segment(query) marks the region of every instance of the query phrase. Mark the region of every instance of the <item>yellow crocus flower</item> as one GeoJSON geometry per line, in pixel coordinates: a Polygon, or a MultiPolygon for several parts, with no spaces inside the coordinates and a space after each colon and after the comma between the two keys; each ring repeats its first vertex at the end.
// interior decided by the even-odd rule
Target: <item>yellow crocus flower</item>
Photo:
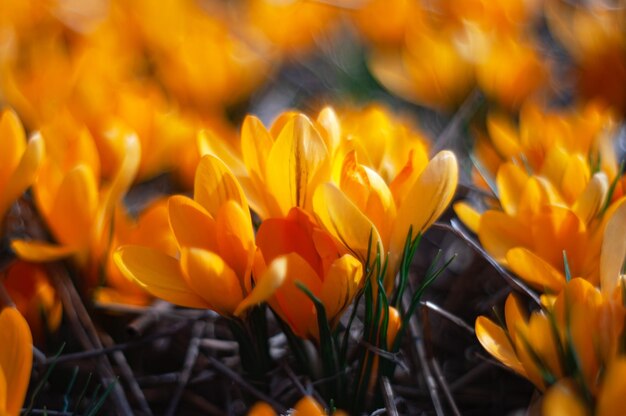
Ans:
{"type": "Polygon", "coordinates": [[[19,416],[22,407],[27,390],[32,366],[32,337],[27,323],[20,313],[15,308],[5,308],[0,311],[0,332],[2,336],[2,342],[0,346],[0,415],[7,416],[19,416]]]}
{"type": "Polygon", "coordinates": [[[5,215],[14,201],[32,184],[35,179],[44,156],[44,141],[39,135],[35,135],[27,142],[23,127],[17,115],[11,109],[4,109],[0,114],[0,224],[2,224],[5,215]]]}
{"type": "Polygon", "coordinates": [[[116,147],[120,158],[116,172],[108,183],[100,184],[98,155],[89,132],[85,130],[79,130],[73,140],[58,140],[61,136],[44,131],[48,136],[45,141],[50,144],[50,153],[34,186],[35,199],[40,212],[57,243],[37,241],[17,240],[12,241],[12,247],[19,257],[25,260],[36,262],[46,262],[72,256],[79,267],[84,270],[93,285],[97,280],[97,270],[108,246],[109,238],[109,226],[116,205],[121,202],[123,196],[134,180],[140,160],[140,149],[137,137],[121,125],[119,129],[111,131],[111,139],[117,143],[116,147]]]}
{"type": "Polygon", "coordinates": [[[121,204],[117,207],[113,223],[113,233],[109,252],[106,259],[106,285],[97,289],[94,298],[103,303],[118,303],[136,305],[146,305],[151,299],[150,294],[133,280],[129,279],[120,272],[113,259],[113,252],[121,245],[140,245],[156,249],[171,256],[176,256],[178,252],[178,247],[170,229],[168,203],[167,198],[161,198],[149,204],[134,220],[121,204]]]}
{"type": "Polygon", "coordinates": [[[476,334],[483,347],[504,364],[531,381],[541,390],[546,392],[543,405],[543,411],[550,415],[559,410],[579,411],[579,414],[590,414],[593,408],[597,414],[619,414],[623,406],[620,398],[624,391],[620,376],[626,371],[621,346],[626,320],[626,310],[622,297],[623,276],[621,270],[626,254],[626,243],[623,232],[626,222],[626,202],[622,201],[611,213],[604,235],[601,260],[601,280],[600,289],[582,278],[575,278],[565,284],[562,291],[555,297],[544,297],[542,310],[534,311],[528,318],[518,298],[511,294],[506,302],[504,316],[506,328],[501,327],[485,317],[479,317],[476,321],[476,334]],[[562,355],[570,351],[575,355],[574,363],[562,355]],[[591,403],[583,399],[583,390],[587,390],[592,399],[591,403]]]}
{"type": "Polygon", "coordinates": [[[248,308],[266,300],[272,293],[277,284],[270,279],[260,280],[252,289],[251,274],[256,248],[248,204],[241,187],[234,176],[222,161],[209,155],[203,158],[197,168],[193,199],[179,195],[169,198],[169,222],[180,252],[178,259],[157,249],[144,246],[128,245],[118,248],[114,255],[114,261],[127,278],[134,280],[153,295],[178,305],[195,308],[211,309],[230,317],[242,315],[248,308]]]}
{"type": "Polygon", "coordinates": [[[399,262],[401,258],[409,230],[412,230],[413,238],[427,230],[445,210],[454,195],[458,179],[458,168],[456,158],[452,152],[442,150],[425,167],[415,166],[409,161],[401,175],[404,184],[395,188],[388,186],[376,172],[358,163],[353,153],[349,153],[343,160],[342,176],[339,184],[325,183],[317,189],[313,198],[314,211],[328,231],[351,250],[362,261],[366,263],[368,252],[372,261],[378,249],[383,260],[388,255],[388,273],[385,285],[388,290],[392,287],[399,262]],[[369,247],[370,235],[374,245],[369,247]]]}

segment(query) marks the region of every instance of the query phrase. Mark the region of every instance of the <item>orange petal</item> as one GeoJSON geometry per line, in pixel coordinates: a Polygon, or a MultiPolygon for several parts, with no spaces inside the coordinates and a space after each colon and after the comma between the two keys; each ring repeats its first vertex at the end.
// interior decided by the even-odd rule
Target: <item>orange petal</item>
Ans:
{"type": "Polygon", "coordinates": [[[508,117],[500,113],[490,113],[487,118],[487,126],[490,138],[494,146],[502,157],[506,159],[511,159],[523,152],[519,143],[519,138],[517,133],[517,129],[508,117]]]}
{"type": "Polygon", "coordinates": [[[11,244],[11,248],[21,259],[34,262],[49,262],[54,261],[68,257],[77,253],[80,249],[79,247],[65,246],[60,246],[38,241],[12,240],[11,244]]]}
{"type": "Polygon", "coordinates": [[[256,247],[254,239],[254,234],[250,217],[249,211],[245,211],[240,205],[231,200],[226,203],[219,209],[216,219],[216,230],[218,251],[226,263],[233,269],[240,279],[245,280],[249,277],[252,266],[253,257],[256,247]]]}
{"type": "Polygon", "coordinates": [[[510,269],[525,281],[541,291],[548,291],[554,293],[558,293],[566,283],[564,275],[540,257],[528,249],[521,247],[517,247],[508,251],[506,255],[507,262],[510,269]]]}
{"type": "MultiPolygon", "coordinates": [[[[44,155],[44,142],[40,135],[36,134],[30,139],[26,148],[14,170],[12,170],[10,175],[6,178],[8,182],[2,184],[2,179],[0,176],[0,219],[3,217],[9,207],[34,181],[44,155]]],[[[0,149],[0,154],[2,154],[2,149],[0,149]]]]}
{"type": "Polygon", "coordinates": [[[18,166],[26,147],[26,138],[24,129],[16,113],[11,109],[3,109],[0,115],[0,137],[3,137],[0,141],[0,153],[2,156],[2,163],[0,166],[0,189],[4,188],[8,180],[18,166]]]}
{"type": "Polygon", "coordinates": [[[601,390],[599,395],[595,414],[599,416],[605,416],[626,414],[626,402],[624,398],[626,394],[626,385],[623,383],[626,378],[626,359],[622,357],[615,360],[609,364],[608,369],[603,379],[601,390]]]}
{"type": "Polygon", "coordinates": [[[61,243],[65,245],[82,246],[87,244],[94,222],[98,205],[98,186],[92,170],[87,165],[79,165],[67,173],[58,190],[49,214],[47,221],[56,239],[61,243]]]}
{"type": "MultiPolygon", "coordinates": [[[[580,395],[576,390],[575,386],[571,380],[567,379],[560,380],[547,391],[543,399],[542,408],[542,414],[558,416],[587,416],[592,414],[585,406],[584,401],[580,395]]],[[[607,415],[613,415],[619,413],[607,413],[607,415]]]]}
{"type": "Polygon", "coordinates": [[[115,251],[114,260],[119,269],[127,278],[135,281],[153,295],[174,304],[194,308],[210,308],[209,304],[189,287],[181,270],[178,260],[154,249],[138,246],[122,246],[115,251]]]}
{"type": "Polygon", "coordinates": [[[224,261],[219,255],[202,249],[194,248],[184,248],[181,252],[181,266],[190,288],[209,303],[215,311],[225,316],[231,316],[243,298],[241,282],[235,273],[224,261]]]}
{"type": "Polygon", "coordinates": [[[176,238],[179,248],[186,247],[193,247],[202,248],[211,251],[217,251],[218,247],[216,226],[215,221],[205,209],[197,202],[185,196],[179,195],[174,195],[168,199],[169,220],[170,226],[176,238]]]}
{"type": "Polygon", "coordinates": [[[598,173],[594,174],[584,190],[579,196],[572,208],[575,213],[584,223],[589,224],[594,217],[598,214],[605,201],[609,187],[607,175],[602,172],[598,173]]]}
{"type": "Polygon", "coordinates": [[[273,140],[266,128],[258,118],[248,115],[244,120],[241,130],[241,145],[243,160],[249,173],[255,173],[260,178],[264,180],[266,172],[266,164],[273,144],[273,140]]]}
{"type": "Polygon", "coordinates": [[[490,210],[484,213],[480,220],[478,231],[478,235],[481,243],[487,252],[495,258],[499,262],[503,262],[507,253],[511,248],[519,246],[529,246],[531,242],[528,228],[514,218],[510,217],[503,212],[490,210]]]}
{"type": "Polygon", "coordinates": [[[524,308],[523,308],[519,299],[516,295],[510,294],[507,298],[505,305],[505,317],[506,325],[513,343],[515,342],[517,334],[516,328],[520,325],[524,325],[527,320],[527,314],[524,308]]]}
{"type": "Polygon", "coordinates": [[[509,215],[516,215],[522,193],[528,180],[528,176],[522,168],[510,162],[500,165],[496,178],[496,182],[498,190],[500,202],[505,212],[509,215]]]}
{"type": "Polygon", "coordinates": [[[247,416],[276,416],[277,414],[272,407],[268,404],[264,402],[257,402],[248,410],[247,416]]]}
{"type": "Polygon", "coordinates": [[[17,310],[13,308],[4,308],[0,313],[0,333],[2,333],[2,343],[0,347],[0,372],[2,372],[6,381],[6,410],[8,415],[19,415],[23,404],[29,382],[32,365],[32,336],[27,322],[17,310]]]}
{"type": "Polygon", "coordinates": [[[287,277],[287,259],[280,257],[270,263],[268,267],[259,275],[255,278],[255,286],[249,294],[238,306],[234,314],[236,316],[242,315],[247,309],[270,299],[274,294],[283,284],[287,277]]]}
{"type": "Polygon", "coordinates": [[[299,400],[294,409],[293,416],[325,416],[327,415],[323,407],[314,399],[310,396],[306,396],[299,400]]]}
{"type": "Polygon", "coordinates": [[[309,336],[311,324],[317,326],[317,322],[315,310],[313,303],[303,291],[296,286],[296,282],[301,282],[315,295],[319,297],[322,282],[320,278],[304,259],[295,253],[290,253],[274,260],[269,266],[263,278],[269,273],[281,274],[284,276],[270,276],[273,281],[283,281],[282,285],[275,293],[274,299],[277,313],[288,323],[296,335],[305,338],[309,336]]]}

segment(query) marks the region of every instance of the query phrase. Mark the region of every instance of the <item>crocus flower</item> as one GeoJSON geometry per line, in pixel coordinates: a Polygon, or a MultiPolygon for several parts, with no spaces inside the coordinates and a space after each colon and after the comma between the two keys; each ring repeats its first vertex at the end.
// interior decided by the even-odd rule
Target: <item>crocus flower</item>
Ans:
{"type": "Polygon", "coordinates": [[[280,283],[268,303],[291,328],[296,335],[305,338],[319,339],[317,314],[313,303],[303,291],[297,287],[297,282],[301,283],[324,304],[329,323],[334,326],[360,289],[363,277],[363,269],[360,261],[352,255],[317,223],[313,217],[300,208],[294,207],[285,218],[273,218],[265,220],[258,229],[257,239],[260,255],[255,266],[255,281],[259,285],[265,285],[264,280],[280,283]]]}
{"type": "Polygon", "coordinates": [[[626,243],[623,237],[623,230],[626,225],[626,203],[622,202],[612,214],[605,232],[601,263],[601,285],[600,290],[584,279],[575,278],[566,283],[557,297],[544,297],[542,309],[534,312],[528,317],[519,299],[514,295],[510,295],[506,302],[504,315],[506,328],[501,327],[485,317],[479,317],[476,322],[476,334],[483,347],[504,364],[531,381],[546,394],[543,405],[544,412],[551,415],[559,409],[583,409],[582,414],[590,414],[593,409],[599,414],[619,414],[624,405],[618,397],[625,392],[620,378],[624,373],[624,358],[621,346],[626,315],[626,310],[622,297],[623,276],[620,271],[626,255],[626,243]]]}
{"type": "Polygon", "coordinates": [[[237,180],[222,161],[212,156],[204,156],[197,168],[193,199],[179,195],[169,198],[169,221],[181,256],[175,257],[155,248],[135,245],[122,246],[114,253],[114,260],[124,275],[138,283],[152,295],[178,305],[195,308],[212,309],[223,315],[230,317],[242,315],[247,309],[265,300],[270,296],[276,284],[271,278],[260,282],[252,289],[251,278],[252,266],[256,249],[251,219],[246,198],[237,180]]]}
{"type": "Polygon", "coordinates": [[[62,304],[55,290],[50,281],[47,271],[40,265],[17,260],[8,268],[4,277],[1,281],[18,310],[24,317],[28,323],[34,338],[38,343],[43,342],[46,333],[55,331],[60,325],[62,317],[62,304]]]}
{"type": "Polygon", "coordinates": [[[0,225],[11,204],[34,182],[44,155],[44,141],[39,135],[35,135],[27,142],[22,124],[16,114],[11,109],[3,109],[0,116],[0,225]]]}
{"type": "Polygon", "coordinates": [[[115,207],[133,182],[140,158],[139,144],[136,136],[124,128],[110,132],[115,141],[121,158],[118,167],[110,183],[100,184],[100,164],[93,140],[87,130],[80,128],[72,139],[60,140],[61,136],[48,133],[47,140],[50,144],[50,152],[34,187],[35,199],[39,210],[57,243],[27,240],[12,240],[12,247],[19,257],[25,260],[36,262],[47,262],[71,256],[80,268],[86,271],[92,284],[97,281],[97,269],[107,247],[109,227],[115,207]]]}
{"type": "Polygon", "coordinates": [[[18,416],[21,412],[30,377],[32,362],[32,337],[27,323],[20,313],[15,308],[5,308],[0,311],[0,332],[2,336],[2,342],[0,346],[0,414],[10,416],[18,416]]]}
{"type": "Polygon", "coordinates": [[[374,171],[359,163],[353,151],[344,158],[341,177],[339,184],[325,183],[317,189],[313,199],[314,210],[324,227],[363,262],[372,261],[378,250],[383,260],[388,253],[388,273],[385,284],[389,291],[392,286],[410,229],[414,238],[428,229],[444,211],[453,197],[458,179],[458,170],[456,158],[452,152],[442,150],[425,166],[415,166],[410,159],[405,167],[389,185],[374,171]],[[369,246],[370,237],[374,245],[369,246]]]}
{"type": "Polygon", "coordinates": [[[166,198],[161,198],[148,205],[135,220],[121,205],[117,207],[113,224],[113,232],[109,254],[106,259],[106,285],[97,289],[94,297],[101,302],[105,302],[138,305],[146,305],[151,299],[150,294],[133,280],[129,279],[120,272],[113,259],[113,253],[119,246],[132,244],[153,248],[174,257],[178,252],[178,246],[169,226],[169,217],[168,202],[166,198]]]}

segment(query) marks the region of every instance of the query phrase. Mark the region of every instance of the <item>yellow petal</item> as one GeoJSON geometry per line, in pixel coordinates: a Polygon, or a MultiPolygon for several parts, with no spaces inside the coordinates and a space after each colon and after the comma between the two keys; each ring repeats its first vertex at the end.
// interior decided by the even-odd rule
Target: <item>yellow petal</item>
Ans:
{"type": "Polygon", "coordinates": [[[490,113],[487,118],[487,128],[492,142],[500,155],[506,159],[511,159],[519,155],[522,151],[517,133],[517,129],[508,117],[500,113],[490,113]]]}
{"type": "Polygon", "coordinates": [[[19,415],[23,404],[29,382],[32,364],[32,336],[27,322],[17,310],[13,308],[4,308],[0,313],[0,332],[2,335],[2,343],[0,346],[0,370],[4,375],[6,382],[6,410],[9,415],[19,415]]]}
{"type": "Polygon", "coordinates": [[[340,241],[363,262],[367,261],[368,250],[370,253],[370,263],[376,258],[377,248],[383,256],[384,250],[379,233],[369,219],[333,184],[327,183],[321,185],[315,192],[313,200],[314,211],[325,228],[336,238],[340,241]],[[368,247],[370,235],[372,239],[372,248],[368,247]]]}
{"type": "Polygon", "coordinates": [[[496,179],[500,202],[505,212],[509,215],[516,215],[522,193],[528,180],[528,176],[522,168],[510,162],[501,165],[498,171],[496,179]]]}
{"type": "Polygon", "coordinates": [[[481,243],[487,252],[495,258],[499,262],[503,262],[507,253],[511,248],[519,246],[529,246],[532,242],[528,228],[516,219],[509,216],[502,212],[491,210],[484,213],[480,220],[478,234],[481,243]]]}
{"type": "Polygon", "coordinates": [[[518,297],[514,294],[510,294],[507,298],[505,305],[505,319],[507,328],[510,336],[513,342],[515,342],[517,334],[516,328],[520,325],[524,324],[527,320],[526,312],[522,306],[520,301],[518,297]]]}
{"type": "Polygon", "coordinates": [[[25,151],[21,156],[18,164],[7,178],[8,181],[3,190],[1,187],[3,185],[0,181],[0,219],[4,216],[9,207],[34,181],[44,155],[44,142],[40,135],[36,134],[29,141],[25,151]]]}
{"type": "Polygon", "coordinates": [[[34,262],[49,262],[54,261],[68,257],[77,253],[80,249],[79,247],[67,246],[62,246],[36,241],[14,240],[11,243],[11,248],[21,259],[34,262]]]}
{"type": "Polygon", "coordinates": [[[220,207],[229,200],[233,200],[241,206],[245,212],[248,212],[248,206],[246,198],[240,185],[235,177],[224,163],[216,157],[211,155],[204,155],[197,168],[194,185],[194,200],[204,207],[214,219],[220,207]]]}
{"type": "Polygon", "coordinates": [[[458,165],[454,153],[447,151],[441,151],[431,160],[407,194],[403,204],[399,207],[391,235],[389,250],[390,255],[389,264],[390,270],[394,270],[401,257],[409,229],[411,226],[415,237],[419,232],[423,232],[435,222],[448,206],[454,195],[458,181],[458,165]]]}
{"type": "Polygon", "coordinates": [[[566,283],[564,275],[540,257],[526,248],[517,247],[507,251],[506,258],[509,268],[526,282],[541,291],[548,291],[554,293],[558,293],[566,283]]]}
{"type": "Polygon", "coordinates": [[[618,284],[621,272],[626,256],[626,239],[624,233],[626,229],[626,200],[621,201],[608,222],[605,229],[600,260],[601,280],[601,288],[603,293],[607,296],[611,296],[618,284]]]}
{"type": "Polygon", "coordinates": [[[486,317],[479,316],[476,321],[475,325],[476,335],[482,346],[492,355],[501,362],[521,375],[525,376],[526,373],[513,348],[504,330],[486,317]]]}
{"type": "Polygon", "coordinates": [[[186,247],[193,247],[202,248],[211,251],[217,251],[218,249],[216,225],[215,221],[205,209],[197,202],[185,196],[179,195],[174,195],[168,199],[169,220],[170,226],[176,238],[179,248],[186,247]]]}
{"type": "Polygon", "coordinates": [[[226,316],[231,316],[243,298],[242,288],[239,279],[235,273],[224,261],[220,256],[212,252],[196,248],[184,248],[181,252],[181,265],[183,272],[187,278],[187,282],[192,290],[204,299],[217,312],[226,316]]]}
{"type": "Polygon", "coordinates": [[[334,322],[352,301],[358,290],[363,279],[363,270],[361,262],[351,255],[347,254],[334,261],[330,268],[324,277],[320,299],[325,306],[327,317],[330,322],[334,322]]]}
{"type": "Polygon", "coordinates": [[[577,155],[570,158],[569,162],[563,176],[561,187],[562,193],[565,199],[569,203],[574,203],[579,196],[584,190],[590,178],[590,170],[588,162],[581,155],[577,155]]]}
{"type": "Polygon", "coordinates": [[[244,120],[241,131],[241,145],[243,160],[249,173],[255,174],[263,181],[265,180],[266,166],[267,161],[273,144],[273,140],[266,128],[258,118],[248,115],[244,120]]]}
{"type": "Polygon", "coordinates": [[[317,121],[324,129],[326,134],[322,135],[329,153],[332,156],[339,146],[341,141],[341,126],[336,113],[331,107],[325,107],[318,115],[317,121]]]}
{"type": "Polygon", "coordinates": [[[141,158],[141,149],[139,139],[134,133],[126,132],[115,132],[115,134],[124,134],[121,140],[124,151],[124,157],[111,183],[104,192],[103,200],[99,208],[98,214],[94,226],[94,236],[97,240],[101,239],[109,220],[113,214],[115,206],[121,201],[128,189],[134,181],[138,171],[141,158]]]}
{"type": "Polygon", "coordinates": [[[480,222],[481,214],[468,204],[465,202],[458,202],[453,205],[453,208],[456,214],[466,227],[475,234],[478,233],[479,226],[480,222]]]}
{"type": "Polygon", "coordinates": [[[240,316],[249,308],[266,301],[271,298],[274,294],[283,284],[287,277],[287,271],[288,263],[287,259],[283,257],[279,257],[274,261],[272,261],[265,271],[255,278],[255,285],[253,289],[249,294],[238,306],[234,314],[236,316],[240,316]]]}
{"type": "MultiPolygon", "coordinates": [[[[542,414],[553,416],[587,416],[592,414],[585,406],[584,402],[580,396],[571,380],[567,379],[560,380],[547,391],[543,399],[542,408],[542,414]]],[[[605,415],[613,415],[619,413],[608,413],[605,415]]]]}
{"type": "Polygon", "coordinates": [[[310,120],[303,115],[299,114],[288,120],[276,140],[268,157],[267,184],[269,193],[274,196],[280,210],[280,216],[286,216],[291,207],[299,207],[310,210],[311,198],[316,186],[322,181],[327,179],[323,174],[327,169],[329,177],[328,153],[324,142],[310,120]]]}
{"type": "Polygon", "coordinates": [[[604,203],[607,195],[609,186],[607,177],[604,173],[600,172],[593,175],[592,179],[588,183],[586,187],[574,204],[572,208],[578,217],[585,223],[589,224],[593,218],[597,215],[604,203]]]}
{"type": "Polygon", "coordinates": [[[626,378],[626,359],[621,357],[610,363],[604,377],[596,408],[596,415],[601,416],[619,415],[626,414],[626,402],[624,398],[626,394],[626,385],[623,383],[626,378]]]}
{"type": "Polygon", "coordinates": [[[209,308],[209,304],[189,287],[182,273],[178,260],[154,249],[138,246],[122,246],[115,251],[114,256],[115,263],[126,277],[138,283],[153,295],[174,304],[194,308],[209,308]]]}
{"type": "Polygon", "coordinates": [[[67,173],[58,190],[48,217],[46,219],[56,239],[64,245],[81,246],[87,244],[95,217],[98,204],[98,190],[97,183],[92,170],[87,165],[79,165],[67,173]]]}

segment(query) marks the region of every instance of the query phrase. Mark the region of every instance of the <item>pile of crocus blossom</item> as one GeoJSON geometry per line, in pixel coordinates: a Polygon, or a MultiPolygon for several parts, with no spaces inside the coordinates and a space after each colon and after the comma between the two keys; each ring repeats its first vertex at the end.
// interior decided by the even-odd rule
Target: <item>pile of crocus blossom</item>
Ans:
{"type": "MultiPolygon", "coordinates": [[[[626,281],[626,181],[620,135],[626,103],[626,3],[612,8],[598,0],[579,6],[563,0],[527,1],[447,0],[277,1],[107,0],[42,2],[21,0],[4,5],[0,15],[0,286],[0,416],[30,412],[45,381],[29,387],[34,351],[45,359],[51,341],[77,312],[68,310],[68,283],[86,305],[143,311],[160,302],[203,311],[224,322],[238,346],[239,362],[233,367],[261,391],[267,391],[267,376],[278,364],[268,338],[278,332],[286,338],[290,358],[318,387],[283,407],[245,398],[251,415],[267,415],[290,408],[298,415],[359,414],[382,405],[384,385],[397,371],[397,358],[425,291],[453,260],[434,261],[423,277],[412,274],[412,260],[426,231],[441,217],[469,241],[477,239],[480,252],[507,276],[514,290],[491,316],[476,316],[474,334],[487,352],[542,392],[532,406],[544,414],[626,414],[626,281]],[[271,125],[264,124],[272,83],[279,84],[287,68],[302,66],[344,37],[360,45],[366,72],[388,91],[387,104],[333,102],[314,111],[273,110],[271,125]],[[441,149],[455,140],[433,142],[413,124],[410,111],[398,116],[399,99],[443,113],[463,114],[470,154],[441,149]],[[448,212],[461,177],[467,190],[448,212]],[[482,108],[468,115],[465,107],[478,95],[482,108]],[[155,190],[165,176],[169,187],[155,190]]],[[[95,415],[117,383],[112,380],[102,398],[75,412],[95,415]]]]}

